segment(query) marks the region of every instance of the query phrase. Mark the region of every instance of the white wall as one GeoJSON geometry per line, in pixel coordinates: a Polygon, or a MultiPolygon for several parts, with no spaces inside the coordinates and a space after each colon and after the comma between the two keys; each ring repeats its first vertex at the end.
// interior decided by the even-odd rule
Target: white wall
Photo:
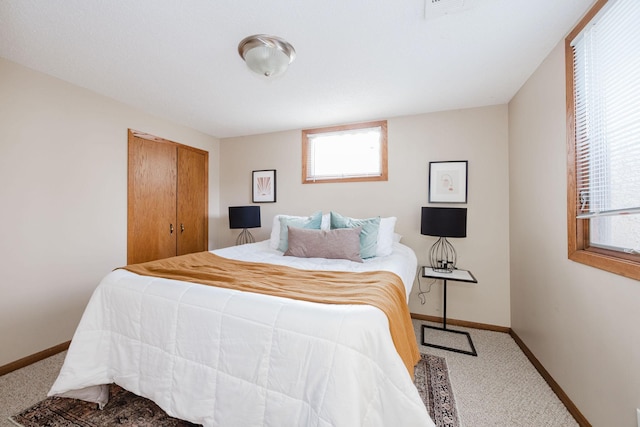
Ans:
{"type": "Polygon", "coordinates": [[[554,50],[509,104],[509,129],[511,272],[511,294],[512,328],[531,350],[593,426],[636,426],[636,408],[640,406],[640,334],[637,329],[640,324],[640,284],[636,281],[570,261],[567,257],[566,135],[564,46],[562,41],[554,50]]]}
{"type": "MultiPolygon", "coordinates": [[[[132,128],[209,151],[209,188],[211,193],[209,211],[211,218],[218,215],[218,179],[219,143],[217,139],[144,113],[104,97],[0,58],[0,223],[2,227],[0,234],[0,366],[69,340],[72,336],[89,297],[101,278],[112,269],[126,263],[127,203],[127,129],[132,128]]],[[[217,246],[214,221],[210,225],[209,247],[217,246]]]]}
{"type": "MultiPolygon", "coordinates": [[[[470,269],[480,282],[476,285],[451,282],[448,288],[448,318],[510,327],[509,291],[508,208],[508,121],[506,105],[388,119],[389,182],[301,184],[301,130],[221,140],[220,193],[221,217],[218,230],[224,246],[233,244],[238,231],[228,229],[228,220],[225,216],[228,206],[251,204],[251,170],[277,169],[277,203],[261,204],[262,228],[251,230],[257,240],[269,239],[273,216],[280,213],[306,215],[318,210],[334,210],[348,216],[363,218],[377,215],[398,217],[396,231],[404,236],[402,242],[415,249],[421,263],[427,263],[427,251],[436,238],[420,235],[420,208],[427,205],[428,165],[430,161],[469,160],[468,237],[464,239],[451,239],[459,254],[459,267],[470,269]]],[[[414,289],[409,306],[413,313],[442,316],[442,285],[436,285],[428,296],[428,304],[421,306],[414,289]]]]}

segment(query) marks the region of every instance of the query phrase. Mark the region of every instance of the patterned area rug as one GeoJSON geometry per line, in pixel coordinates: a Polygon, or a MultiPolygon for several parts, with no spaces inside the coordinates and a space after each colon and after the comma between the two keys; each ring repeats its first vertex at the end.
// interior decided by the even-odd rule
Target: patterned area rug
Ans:
{"type": "MultiPolygon", "coordinates": [[[[110,385],[110,401],[103,410],[98,410],[96,404],[67,398],[50,397],[9,419],[17,425],[24,427],[88,427],[109,426],[138,427],[193,427],[197,425],[171,417],[151,401],[129,392],[116,385],[110,385]]],[[[448,377],[448,370],[444,358],[423,354],[415,370],[415,384],[437,427],[459,427],[458,419],[452,392],[448,377]]]]}
{"type": "Polygon", "coordinates": [[[103,410],[99,410],[96,404],[69,398],[49,397],[17,415],[13,416],[9,419],[19,426],[26,427],[91,427],[106,426],[141,427],[193,427],[197,425],[182,420],[170,417],[152,401],[141,397],[127,391],[112,383],[110,387],[110,400],[103,410]]]}
{"type": "Polygon", "coordinates": [[[421,360],[415,368],[414,380],[415,384],[424,403],[435,424],[439,427],[459,427],[460,424],[457,412],[453,393],[449,379],[448,372],[445,358],[426,354],[421,354],[421,360]]]}

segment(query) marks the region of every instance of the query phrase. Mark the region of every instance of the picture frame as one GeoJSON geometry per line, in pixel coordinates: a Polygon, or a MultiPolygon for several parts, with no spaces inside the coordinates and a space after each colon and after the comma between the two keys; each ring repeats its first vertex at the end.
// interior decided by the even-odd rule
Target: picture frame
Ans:
{"type": "Polygon", "coordinates": [[[428,199],[429,203],[467,203],[468,171],[468,161],[438,161],[434,162],[429,162],[429,170],[428,199]]]}
{"type": "Polygon", "coordinates": [[[252,172],[252,203],[276,203],[276,169],[270,169],[268,170],[256,170],[252,172]]]}

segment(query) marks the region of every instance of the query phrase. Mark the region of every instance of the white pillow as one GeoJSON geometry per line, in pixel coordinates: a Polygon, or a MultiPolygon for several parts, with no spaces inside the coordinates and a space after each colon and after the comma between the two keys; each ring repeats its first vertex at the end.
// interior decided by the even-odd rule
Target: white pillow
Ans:
{"type": "MultiPolygon", "coordinates": [[[[281,226],[280,219],[281,217],[288,218],[300,218],[305,219],[310,217],[308,216],[298,216],[279,214],[274,216],[272,226],[269,245],[272,249],[278,249],[280,242],[280,230],[281,226]]],[[[322,230],[330,230],[330,214],[328,213],[322,216],[322,220],[321,227],[322,230]]]]}
{"type": "MultiPolygon", "coordinates": [[[[273,220],[271,233],[270,238],[270,242],[269,244],[272,249],[277,249],[279,245],[280,239],[280,218],[283,217],[288,218],[292,218],[296,216],[278,214],[274,216],[273,220]]],[[[299,218],[304,218],[302,217],[296,217],[299,218]]]]}
{"type": "Polygon", "coordinates": [[[327,214],[323,214],[322,219],[321,226],[321,230],[330,230],[330,213],[325,213],[327,214]]]}
{"type": "Polygon", "coordinates": [[[392,252],[392,244],[394,240],[394,232],[397,219],[396,217],[389,217],[385,218],[381,218],[378,233],[376,252],[376,256],[389,256],[392,252]]]}

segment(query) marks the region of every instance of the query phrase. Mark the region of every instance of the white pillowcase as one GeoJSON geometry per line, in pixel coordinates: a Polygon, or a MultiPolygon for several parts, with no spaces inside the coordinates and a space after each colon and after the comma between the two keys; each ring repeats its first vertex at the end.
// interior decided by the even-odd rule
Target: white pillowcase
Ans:
{"type": "Polygon", "coordinates": [[[323,214],[322,219],[321,226],[321,230],[330,230],[330,213],[325,213],[327,214],[323,214]]]}
{"type": "MultiPolygon", "coordinates": [[[[278,249],[280,242],[280,230],[281,226],[280,219],[281,217],[288,218],[298,218],[305,219],[310,217],[308,216],[298,216],[279,214],[274,216],[272,226],[269,245],[272,249],[278,249]]],[[[330,230],[330,212],[322,215],[321,230],[330,230]]]]}
{"type": "Polygon", "coordinates": [[[279,214],[274,216],[273,220],[271,233],[270,238],[270,242],[269,244],[272,249],[277,249],[279,245],[280,241],[280,217],[289,218],[307,218],[301,216],[283,215],[279,214]]]}
{"type": "Polygon", "coordinates": [[[385,218],[381,218],[378,233],[376,252],[376,256],[380,257],[387,256],[391,254],[393,249],[392,246],[394,239],[394,232],[397,219],[396,217],[389,217],[385,218]]]}

